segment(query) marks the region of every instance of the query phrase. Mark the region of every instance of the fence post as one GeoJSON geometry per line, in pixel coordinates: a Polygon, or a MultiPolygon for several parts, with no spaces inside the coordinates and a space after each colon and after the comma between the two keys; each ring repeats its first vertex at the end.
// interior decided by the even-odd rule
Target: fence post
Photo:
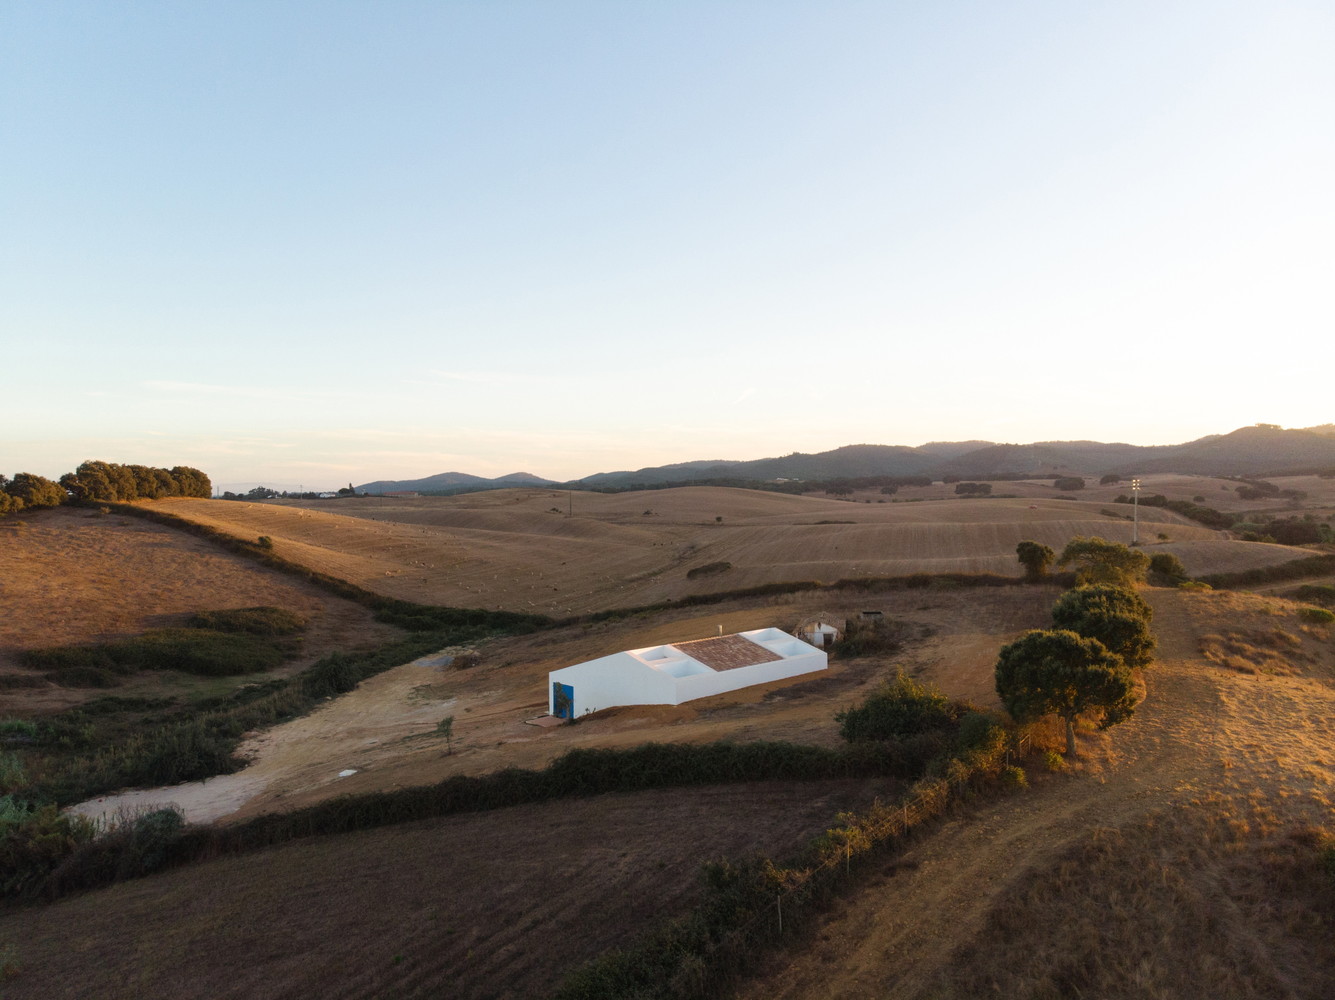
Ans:
{"type": "Polygon", "coordinates": [[[776,906],[778,913],[778,930],[779,936],[782,936],[783,931],[782,922],[782,893],[776,894],[776,906]]]}

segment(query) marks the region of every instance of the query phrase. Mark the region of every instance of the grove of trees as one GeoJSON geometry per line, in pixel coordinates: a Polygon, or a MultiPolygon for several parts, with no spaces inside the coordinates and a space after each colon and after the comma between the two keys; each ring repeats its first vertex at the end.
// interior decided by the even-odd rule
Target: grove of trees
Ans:
{"type": "MultiPolygon", "coordinates": [[[[1077,717],[1096,714],[1101,729],[1127,720],[1135,709],[1133,671],[1151,664],[1156,643],[1150,627],[1154,611],[1132,587],[1143,577],[1150,561],[1144,554],[1098,538],[1076,538],[1063,551],[1060,563],[1078,562],[1080,585],[1062,595],[1053,606],[1051,630],[1031,630],[999,651],[994,684],[1004,706],[1017,721],[1025,722],[1055,714],[1065,723],[1067,755],[1076,753],[1074,729],[1077,717]]],[[[1053,553],[1032,542],[1022,542],[1016,551],[1027,568],[1026,553],[1034,566],[1045,566],[1053,553]]]]}
{"type": "Polygon", "coordinates": [[[193,467],[179,466],[168,469],[94,461],[81,463],[75,471],[62,475],[57,483],[26,471],[18,473],[11,480],[0,474],[0,515],[14,513],[21,510],[57,506],[68,501],[128,501],[175,496],[208,498],[213,488],[208,476],[193,467]]]}

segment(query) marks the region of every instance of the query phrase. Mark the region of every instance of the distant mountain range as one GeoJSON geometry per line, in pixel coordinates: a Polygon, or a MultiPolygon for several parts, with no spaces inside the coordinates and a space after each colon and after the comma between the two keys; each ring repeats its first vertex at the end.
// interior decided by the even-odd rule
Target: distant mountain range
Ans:
{"type": "Polygon", "coordinates": [[[353,487],[357,493],[422,492],[464,492],[525,486],[553,485],[555,481],[546,479],[523,472],[519,472],[492,479],[456,472],[447,472],[420,479],[395,481],[382,480],[353,487]]]}
{"type": "Polygon", "coordinates": [[[995,476],[1037,477],[1073,474],[1130,476],[1153,471],[1205,475],[1261,476],[1335,469],[1335,425],[1285,430],[1274,425],[1260,424],[1178,445],[1151,446],[1085,441],[1040,442],[1022,445],[980,441],[928,443],[919,447],[859,444],[815,454],[794,453],[783,457],[745,461],[701,460],[629,471],[598,473],[564,484],[522,472],[491,479],[451,471],[417,480],[379,481],[356,486],[357,493],[419,492],[426,493],[459,493],[519,486],[566,486],[586,489],[635,487],[706,481],[828,480],[838,478],[917,475],[974,477],[995,476]]]}

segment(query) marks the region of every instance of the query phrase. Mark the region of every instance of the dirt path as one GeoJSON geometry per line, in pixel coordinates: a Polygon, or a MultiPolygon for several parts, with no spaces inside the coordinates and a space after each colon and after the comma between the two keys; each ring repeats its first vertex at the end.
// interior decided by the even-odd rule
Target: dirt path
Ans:
{"type": "Polygon", "coordinates": [[[438,682],[453,656],[442,650],[364,681],[353,693],[326,702],[310,714],[251,736],[237,752],[251,762],[242,772],[174,786],[133,790],[95,798],[69,808],[71,812],[113,822],[119,817],[169,805],[177,807],[191,823],[205,823],[229,816],[272,789],[267,801],[278,801],[295,790],[335,793],[335,785],[389,757],[400,756],[402,741],[433,733],[439,721],[447,715],[455,699],[445,696],[438,682]]]}

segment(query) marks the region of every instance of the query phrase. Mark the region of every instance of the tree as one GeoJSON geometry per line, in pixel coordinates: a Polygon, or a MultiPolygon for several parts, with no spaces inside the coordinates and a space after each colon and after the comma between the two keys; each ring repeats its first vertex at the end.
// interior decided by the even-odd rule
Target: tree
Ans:
{"type": "Polygon", "coordinates": [[[1187,572],[1180,559],[1172,553],[1157,553],[1150,557],[1149,573],[1152,580],[1166,585],[1173,586],[1187,579],[1187,572]]]}
{"type": "Polygon", "coordinates": [[[89,501],[116,500],[120,499],[110,475],[107,463],[98,461],[89,460],[82,463],[76,468],[74,476],[78,486],[69,485],[73,492],[80,499],[89,501]]]}
{"type": "Polygon", "coordinates": [[[955,494],[960,495],[984,496],[992,494],[992,484],[988,483],[962,482],[955,486],[955,494]]]}
{"type": "Polygon", "coordinates": [[[1056,629],[1073,631],[1083,637],[1097,639],[1111,652],[1120,657],[1128,667],[1146,667],[1151,662],[1156,643],[1150,628],[1153,612],[1149,605],[1132,590],[1106,585],[1080,586],[1063,594],[1054,605],[1052,617],[1056,629]]]}
{"type": "Polygon", "coordinates": [[[1032,582],[1044,579],[1055,558],[1055,552],[1048,546],[1029,540],[1019,542],[1016,548],[1018,560],[1025,570],[1025,579],[1032,582]]]}
{"type": "Polygon", "coordinates": [[[64,502],[66,498],[66,492],[60,485],[39,475],[23,472],[19,472],[5,485],[4,490],[9,496],[21,502],[21,508],[55,507],[64,502]]]}
{"type": "Polygon", "coordinates": [[[1069,492],[1084,489],[1086,484],[1084,479],[1080,477],[1059,477],[1054,480],[1054,488],[1060,491],[1069,492]]]}
{"type": "Polygon", "coordinates": [[[1099,537],[1075,537],[1066,546],[1058,559],[1058,566],[1064,567],[1073,562],[1077,564],[1077,581],[1081,584],[1109,584],[1114,586],[1129,587],[1144,580],[1149,563],[1148,556],[1119,543],[1110,543],[1099,537]]]}
{"type": "Polygon", "coordinates": [[[996,690],[1008,712],[1019,721],[1030,721],[1055,713],[1065,724],[1068,756],[1076,753],[1074,729],[1075,719],[1087,713],[1096,713],[1100,716],[1099,727],[1105,729],[1130,717],[1134,710],[1132,680],[1129,668],[1097,640],[1083,637],[1069,630],[1032,630],[1000,650],[995,673],[996,690]]]}
{"type": "Polygon", "coordinates": [[[185,497],[210,498],[212,491],[211,481],[208,476],[196,468],[181,466],[176,466],[169,470],[179,487],[179,495],[185,497]]]}
{"type": "Polygon", "coordinates": [[[1120,484],[1122,480],[1120,476],[1114,473],[1109,473],[1104,475],[1100,479],[1100,485],[1120,484]]]}

